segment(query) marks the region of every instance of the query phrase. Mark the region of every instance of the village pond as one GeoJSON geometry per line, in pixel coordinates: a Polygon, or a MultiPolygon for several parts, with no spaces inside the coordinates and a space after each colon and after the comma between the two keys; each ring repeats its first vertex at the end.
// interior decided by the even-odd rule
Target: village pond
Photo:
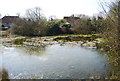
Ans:
{"type": "Polygon", "coordinates": [[[0,62],[2,63],[1,68],[3,68],[7,70],[9,75],[9,78],[12,79],[79,79],[99,78],[104,78],[104,77],[108,72],[110,68],[111,67],[107,65],[107,55],[99,52],[95,49],[89,49],[82,47],[79,45],[71,45],[67,44],[65,45],[56,44],[52,45],[39,47],[31,46],[10,47],[6,47],[1,45],[0,56],[2,59],[0,62]]]}

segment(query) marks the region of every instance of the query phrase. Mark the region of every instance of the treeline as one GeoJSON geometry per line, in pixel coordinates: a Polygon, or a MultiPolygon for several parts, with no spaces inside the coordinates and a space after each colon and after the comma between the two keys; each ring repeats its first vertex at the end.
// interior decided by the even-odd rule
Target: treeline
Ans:
{"type": "Polygon", "coordinates": [[[98,34],[103,33],[106,23],[105,25],[105,18],[101,16],[94,17],[82,16],[84,17],[80,17],[80,20],[76,22],[78,23],[74,24],[74,27],[72,29],[75,34],[98,34]]]}
{"type": "Polygon", "coordinates": [[[55,20],[51,19],[52,20],[47,20],[41,13],[41,9],[39,8],[34,8],[32,9],[28,9],[26,12],[26,14],[24,18],[19,18],[15,21],[13,26],[11,27],[9,31],[13,33],[14,34],[26,36],[41,36],[52,35],[69,34],[90,34],[103,33],[103,31],[105,27],[106,23],[105,25],[105,18],[101,17],[103,16],[94,17],[82,16],[78,17],[81,19],[77,20],[72,20],[75,22],[71,23],[67,23],[70,22],[64,19],[55,20]],[[72,23],[72,27],[71,25],[72,23]]]}

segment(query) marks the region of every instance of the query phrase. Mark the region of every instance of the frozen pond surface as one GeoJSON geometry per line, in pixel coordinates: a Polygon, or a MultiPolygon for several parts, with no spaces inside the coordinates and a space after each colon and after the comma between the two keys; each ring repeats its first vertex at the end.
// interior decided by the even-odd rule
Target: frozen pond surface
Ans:
{"type": "Polygon", "coordinates": [[[30,46],[22,47],[7,47],[1,46],[0,48],[3,50],[0,50],[0,58],[3,58],[0,61],[2,64],[1,66],[7,70],[11,79],[17,78],[17,79],[21,78],[28,79],[32,78],[37,79],[76,79],[83,78],[87,79],[93,76],[98,76],[103,77],[105,73],[106,73],[108,68],[107,69],[105,54],[100,54],[97,50],[93,49],[86,49],[82,47],[78,46],[74,46],[66,45],[61,46],[58,44],[54,45],[53,45],[45,47],[34,47],[30,46]]]}

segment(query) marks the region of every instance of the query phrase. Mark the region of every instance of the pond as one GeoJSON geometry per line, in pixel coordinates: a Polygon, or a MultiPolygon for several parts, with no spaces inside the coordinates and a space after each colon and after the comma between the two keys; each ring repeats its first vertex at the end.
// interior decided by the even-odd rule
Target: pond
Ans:
{"type": "Polygon", "coordinates": [[[0,60],[0,63],[2,63],[1,67],[7,70],[9,75],[10,79],[88,79],[93,77],[103,78],[105,73],[107,72],[109,68],[108,69],[106,58],[107,57],[106,54],[102,54],[95,49],[87,49],[82,47],[78,45],[74,46],[67,45],[63,45],[55,44],[56,45],[52,45],[44,47],[27,46],[15,47],[10,47],[0,46],[0,48],[3,50],[0,50],[0,58],[2,58],[2,60],[0,60]]]}

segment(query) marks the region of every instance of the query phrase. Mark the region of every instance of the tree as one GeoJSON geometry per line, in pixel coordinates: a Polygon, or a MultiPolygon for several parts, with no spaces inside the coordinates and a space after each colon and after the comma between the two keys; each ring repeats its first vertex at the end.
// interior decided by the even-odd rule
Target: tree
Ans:
{"type": "Polygon", "coordinates": [[[87,16],[84,16],[79,19],[81,20],[77,20],[79,21],[75,23],[74,28],[72,28],[73,32],[76,34],[91,34],[92,33],[90,28],[92,27],[91,19],[87,16]]]}
{"type": "Polygon", "coordinates": [[[119,78],[120,74],[119,68],[120,66],[119,67],[120,59],[120,39],[119,35],[120,37],[119,19],[120,19],[119,14],[120,14],[118,2],[114,1],[115,2],[111,2],[111,4],[106,4],[108,3],[102,4],[101,2],[101,6],[104,11],[106,15],[106,20],[105,18],[106,26],[104,33],[103,32],[104,40],[105,40],[103,44],[102,48],[104,48],[108,54],[108,55],[110,58],[109,62],[110,61],[111,63],[109,64],[112,64],[114,69],[113,72],[115,73],[114,76],[114,77],[119,78]],[[106,9],[105,10],[106,5],[109,9],[108,13],[106,9]]]}
{"type": "Polygon", "coordinates": [[[104,30],[106,26],[105,21],[105,19],[101,16],[96,16],[98,17],[93,17],[91,20],[92,25],[91,29],[92,33],[103,33],[104,30]]]}
{"type": "Polygon", "coordinates": [[[31,21],[38,21],[42,19],[43,17],[41,12],[41,8],[37,7],[29,9],[26,11],[26,18],[31,21]]]}
{"type": "Polygon", "coordinates": [[[119,35],[120,31],[118,31],[119,26],[118,23],[118,18],[119,20],[118,13],[118,3],[116,2],[111,2],[111,4],[105,4],[109,7],[109,11],[107,13],[105,9],[104,10],[104,5],[101,4],[103,9],[105,12],[107,16],[105,20],[106,24],[106,27],[104,33],[104,38],[106,39],[106,43],[108,47],[112,54],[113,51],[115,53],[113,54],[118,54],[119,50],[118,52],[118,45],[119,41],[118,38],[119,40],[119,35]]]}
{"type": "Polygon", "coordinates": [[[14,34],[22,35],[27,36],[43,36],[47,34],[47,22],[46,18],[41,15],[41,9],[37,7],[36,8],[28,9],[26,12],[26,18],[20,18],[17,20],[16,21],[11,29],[14,34]]]}
{"type": "Polygon", "coordinates": [[[48,25],[48,33],[47,31],[48,35],[58,35],[63,33],[60,27],[65,21],[63,20],[57,20],[55,21],[49,21],[47,27],[48,25]]]}

